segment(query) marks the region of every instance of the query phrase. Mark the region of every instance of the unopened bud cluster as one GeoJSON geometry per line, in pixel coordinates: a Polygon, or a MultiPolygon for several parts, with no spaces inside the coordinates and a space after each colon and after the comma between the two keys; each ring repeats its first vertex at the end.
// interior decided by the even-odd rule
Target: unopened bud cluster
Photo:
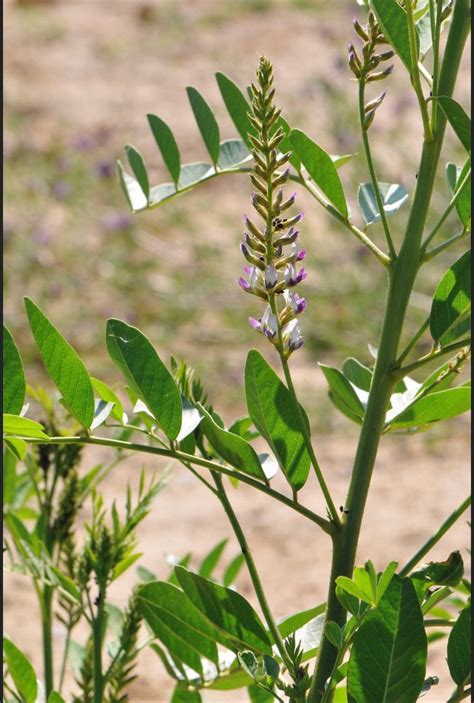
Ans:
{"type": "Polygon", "coordinates": [[[274,105],[273,71],[271,63],[266,58],[261,58],[257,75],[257,85],[252,84],[252,102],[249,118],[256,132],[250,136],[254,166],[250,177],[255,190],[252,196],[252,205],[262,221],[256,224],[248,217],[244,217],[246,228],[241,250],[249,265],[243,268],[247,278],[239,278],[239,284],[243,290],[264,300],[267,304],[264,314],[260,319],[249,318],[250,324],[264,335],[287,356],[304,344],[296,317],[306,309],[306,300],[298,296],[293,288],[307,276],[304,268],[299,268],[299,263],[305,258],[305,251],[299,249],[297,242],[299,232],[295,227],[303,219],[303,212],[286,218],[285,214],[295,202],[295,193],[286,199],[282,188],[288,180],[290,171],[288,164],[292,152],[281,153],[279,147],[285,135],[278,123],[280,112],[274,105]],[[282,299],[283,305],[280,310],[277,303],[282,299]]]}
{"type": "MultiPolygon", "coordinates": [[[[369,10],[367,26],[362,26],[355,18],[353,23],[355,31],[363,43],[360,57],[353,43],[348,44],[348,58],[350,69],[358,80],[369,83],[384,80],[392,73],[394,66],[390,65],[386,69],[378,70],[379,66],[393,57],[395,53],[391,50],[378,52],[379,46],[387,43],[373,12],[369,10]]],[[[362,129],[368,130],[373,121],[376,111],[384,100],[386,94],[384,91],[380,96],[366,104],[364,108],[365,116],[362,129]]]]}

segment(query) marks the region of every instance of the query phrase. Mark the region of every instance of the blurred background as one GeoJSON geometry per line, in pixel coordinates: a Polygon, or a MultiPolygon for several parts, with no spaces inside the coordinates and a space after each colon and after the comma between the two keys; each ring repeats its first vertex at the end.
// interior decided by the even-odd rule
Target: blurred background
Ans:
{"type": "MultiPolygon", "coordinates": [[[[237,136],[223,104],[214,76],[216,70],[228,74],[243,90],[253,78],[260,53],[274,62],[278,102],[290,126],[302,129],[332,154],[356,154],[340,171],[355,220],[361,224],[356,201],[357,185],[368,180],[357,127],[356,85],[346,64],[347,43],[354,40],[351,20],[361,12],[354,0],[35,0],[4,0],[5,118],[4,149],[4,316],[22,352],[29,382],[50,387],[27,328],[22,299],[25,294],[37,302],[80,353],[91,374],[115,385],[121,381],[104,348],[105,318],[117,316],[142,329],[165,358],[172,353],[198,369],[213,404],[227,422],[245,412],[242,371],[248,349],[254,345],[273,361],[272,350],[247,324],[248,315],[261,316],[258,300],[241,292],[237,284],[243,263],[239,248],[243,214],[250,211],[250,184],[244,176],[224,176],[150,212],[132,216],[115,177],[115,160],[123,157],[123,144],[131,143],[143,153],[154,185],[169,180],[148,126],[145,113],[159,114],[173,129],[184,163],[208,159],[184,89],[193,84],[213,107],[224,139],[237,136]]],[[[305,214],[300,241],[308,251],[308,278],[300,289],[310,304],[301,322],[306,346],[291,358],[295,381],[310,415],[319,457],[338,504],[344,500],[358,429],[332,408],[318,361],[339,367],[349,354],[370,365],[368,344],[377,345],[386,281],[377,263],[349,233],[330,220],[313,200],[301,191],[297,199],[305,214]]],[[[464,416],[418,436],[384,438],[360,544],[359,563],[370,557],[380,569],[391,559],[406,560],[467,494],[468,418],[464,416]]],[[[234,502],[249,535],[277,618],[324,600],[330,555],[328,541],[299,519],[240,487],[234,502]]],[[[156,500],[155,509],[141,529],[142,563],[162,577],[167,574],[166,554],[193,551],[197,559],[230,530],[213,501],[184,469],[177,469],[169,486],[156,500]]],[[[382,87],[389,92],[370,132],[380,180],[403,184],[412,195],[420,146],[420,120],[404,67],[397,60],[394,74],[382,87]]],[[[6,575],[5,628],[39,666],[39,622],[30,614],[34,603],[29,582],[17,576],[6,575]]],[[[426,267],[408,309],[407,338],[429,313],[433,289],[445,269],[462,251],[462,244],[426,267]]],[[[140,680],[134,685],[131,701],[166,701],[170,688],[157,658],[149,652],[142,657],[140,680]]],[[[137,460],[123,463],[108,479],[105,494],[120,501],[127,481],[136,482],[137,460]]],[[[433,555],[444,559],[456,547],[469,559],[467,518],[460,521],[433,555]]],[[[427,674],[441,676],[440,686],[425,697],[440,702],[449,689],[442,645],[427,674]]],[[[449,200],[448,187],[441,167],[430,219],[433,224],[449,200]]],[[[466,53],[455,96],[466,107],[469,102],[469,57],[466,53]]],[[[304,500],[317,511],[325,510],[315,482],[308,482],[304,500]]],[[[449,133],[442,161],[464,161],[455,141],[449,133]]],[[[408,208],[390,220],[397,240],[402,236],[408,208]]],[[[100,460],[104,452],[90,448],[85,463],[100,460]]],[[[207,701],[242,700],[238,697],[209,694],[207,701]]],[[[241,576],[242,593],[252,598],[246,575],[241,576]]],[[[441,236],[454,234],[454,220],[448,220],[441,236]]],[[[383,234],[376,224],[372,236],[383,247],[383,234]]],[[[131,572],[124,588],[137,581],[131,572]]],[[[127,593],[115,593],[119,605],[127,593]]],[[[146,466],[163,468],[147,459],[146,466]]]]}

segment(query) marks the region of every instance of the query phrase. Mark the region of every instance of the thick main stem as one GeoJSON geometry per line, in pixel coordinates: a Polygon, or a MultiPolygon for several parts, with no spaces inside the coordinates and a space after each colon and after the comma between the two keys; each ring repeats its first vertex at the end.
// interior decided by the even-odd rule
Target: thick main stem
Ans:
{"type": "Polygon", "coordinates": [[[45,694],[47,698],[53,689],[53,658],[52,635],[52,608],[53,590],[51,586],[45,584],[42,594],[41,610],[42,622],[43,659],[44,667],[45,694]]]}
{"type": "MultiPolygon", "coordinates": [[[[391,272],[383,325],[368,402],[360,436],[345,507],[347,511],[342,529],[333,539],[333,556],[326,613],[326,623],[332,619],[340,625],[344,625],[346,614],[335,595],[335,580],[339,575],[352,576],[360,530],[379,443],[383,428],[385,413],[395,382],[391,374],[391,369],[397,358],[397,352],[407,307],[418,269],[421,242],[431,197],[447,120],[439,113],[437,129],[432,141],[424,141],[415,195],[404,239],[399,254],[391,272]]],[[[452,94],[464,46],[469,30],[469,0],[457,0],[454,9],[452,23],[447,42],[440,79],[440,93],[448,96],[452,94]]],[[[337,650],[323,634],[317,664],[308,698],[308,703],[321,703],[326,683],[332,672],[337,656],[337,650]]]]}

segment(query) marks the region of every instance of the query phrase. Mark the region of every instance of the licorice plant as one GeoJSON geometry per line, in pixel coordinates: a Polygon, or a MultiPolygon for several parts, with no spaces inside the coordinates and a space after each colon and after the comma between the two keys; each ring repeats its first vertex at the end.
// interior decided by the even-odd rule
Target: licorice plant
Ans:
{"type": "MultiPolygon", "coordinates": [[[[255,299],[255,312],[248,322],[276,350],[282,377],[256,349],[248,352],[244,375],[248,416],[227,427],[208,399],[194,369],[172,357],[169,371],[143,332],[118,319],[107,320],[106,343],[110,357],[126,379],[133,419],[123,414],[118,397],[103,382],[91,379],[79,357],[33,301],[26,299],[27,314],[42,360],[81,430],[74,434],[44,434],[44,427],[20,413],[24,399],[23,366],[17,349],[10,336],[6,351],[4,436],[8,451],[24,456],[27,444],[55,446],[99,445],[134,454],[146,453],[179,462],[213,493],[228,517],[251,579],[260,613],[233,587],[233,572],[221,583],[210,576],[223,548],[219,544],[197,574],[185,563],[176,565],[171,581],[148,579],[134,594],[132,605],[148,627],[149,643],[176,684],[172,702],[199,703],[207,690],[246,689],[251,701],[305,703],[412,703],[422,695],[436,693],[437,676],[426,674],[428,643],[447,635],[446,656],[453,683],[450,703],[466,699],[470,694],[470,588],[460,551],[452,552],[444,562],[420,563],[471,504],[467,497],[404,566],[390,560],[379,573],[371,561],[356,567],[358,541],[380,440],[387,432],[416,432],[469,410],[470,382],[457,379],[470,355],[470,250],[454,260],[434,291],[430,314],[411,340],[404,332],[409,301],[416,282],[436,255],[465,240],[470,228],[470,119],[452,96],[469,30],[470,0],[359,0],[367,19],[354,22],[355,36],[349,45],[348,67],[358,87],[361,138],[370,180],[359,187],[358,199],[365,224],[363,230],[353,222],[338,169],[344,160],[332,156],[303,132],[288,125],[277,106],[272,63],[262,56],[248,99],[228,76],[216,74],[219,91],[241,138],[221,142],[219,128],[210,107],[196,89],[188,88],[189,101],[212,163],[181,164],[180,153],[169,126],[155,114],[147,116],[172,182],[151,187],[144,159],[134,147],[125,147],[131,173],[118,163],[119,180],[133,212],[151,210],[206,181],[231,172],[250,177],[252,214],[246,214],[241,252],[245,260],[244,274],[234,284],[255,299]],[[371,368],[352,358],[339,369],[321,365],[334,406],[361,428],[344,506],[336,507],[324,471],[317,458],[308,415],[291,379],[291,360],[304,343],[306,298],[302,298],[306,233],[289,187],[306,190],[324,211],[371,253],[384,271],[388,285],[378,346],[371,368]],[[227,483],[246,484],[306,518],[332,542],[332,562],[326,603],[278,621],[270,605],[242,525],[234,511],[227,483]],[[388,88],[377,95],[367,94],[381,83],[387,87],[397,62],[418,102],[423,135],[416,184],[404,233],[396,233],[389,219],[409,198],[403,187],[379,182],[369,135],[388,88]],[[447,127],[455,133],[467,155],[461,168],[448,163],[449,203],[432,228],[427,225],[447,127]],[[319,515],[305,506],[303,489],[311,470],[315,473],[327,513],[319,515]],[[459,232],[448,238],[440,238],[449,214],[457,216],[459,232]],[[386,244],[382,248],[369,236],[370,226],[380,221],[386,244]],[[288,482],[288,493],[275,490],[270,482],[278,469],[288,482]],[[251,443],[258,436],[267,442],[269,454],[258,454],[251,443]],[[431,335],[431,352],[420,356],[417,345],[431,335]],[[424,375],[417,382],[409,374],[424,375]]],[[[90,686],[94,703],[102,700],[103,670],[95,649],[102,635],[91,638],[90,686]]]]}

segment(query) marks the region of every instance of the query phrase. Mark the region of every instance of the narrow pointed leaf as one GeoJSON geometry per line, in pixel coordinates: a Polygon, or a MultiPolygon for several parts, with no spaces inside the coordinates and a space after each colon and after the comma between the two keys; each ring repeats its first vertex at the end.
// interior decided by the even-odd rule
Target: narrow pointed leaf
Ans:
{"type": "Polygon", "coordinates": [[[4,635],[3,640],[3,651],[5,660],[9,671],[18,692],[26,703],[35,703],[38,691],[36,676],[33,667],[25,655],[4,635]]]}
{"type": "Polygon", "coordinates": [[[234,82],[225,74],[218,72],[216,76],[217,83],[227,110],[238,132],[249,148],[250,144],[248,137],[249,134],[255,134],[255,130],[248,118],[248,113],[250,106],[244,95],[234,82]]]}
{"type": "Polygon", "coordinates": [[[179,150],[173,134],[168,125],[160,118],[153,114],[148,114],[147,118],[152,132],[167,168],[175,184],[177,184],[180,176],[181,163],[179,150]]]}
{"type": "Polygon", "coordinates": [[[145,197],[148,201],[150,190],[148,175],[144,160],[140,152],[130,145],[125,145],[125,151],[132,171],[145,197]]]}
{"type": "Polygon", "coordinates": [[[344,375],[349,382],[364,391],[369,392],[372,378],[372,371],[367,367],[362,364],[356,359],[351,356],[344,361],[342,369],[344,375]]]}
{"type": "MultiPolygon", "coordinates": [[[[459,217],[464,226],[470,231],[471,225],[471,178],[470,175],[468,179],[457,197],[455,206],[459,217]]],[[[471,161],[469,158],[462,169],[458,169],[454,163],[448,163],[446,169],[448,181],[452,196],[456,192],[466,178],[471,167],[471,161]]]]}
{"type": "Polygon", "coordinates": [[[431,393],[417,400],[405,410],[391,420],[389,424],[391,428],[398,429],[410,427],[418,427],[457,416],[469,410],[471,405],[471,390],[469,386],[459,386],[441,391],[431,393]]]}
{"type": "Polygon", "coordinates": [[[201,429],[218,455],[231,465],[243,472],[261,479],[265,479],[265,475],[256,452],[250,444],[240,437],[219,427],[201,404],[199,409],[203,415],[203,419],[201,423],[201,429]]]}
{"type": "Polygon", "coordinates": [[[30,326],[42,360],[49,374],[61,393],[64,401],[71,413],[83,427],[90,428],[94,418],[94,397],[92,384],[88,373],[83,363],[71,345],[67,342],[39,308],[28,298],[24,299],[30,326]]]}
{"type": "Polygon", "coordinates": [[[471,302],[471,252],[469,251],[461,256],[448,270],[442,278],[435,290],[430,316],[430,331],[433,338],[436,342],[442,341],[446,343],[446,333],[452,329],[463,317],[469,313],[471,302]]]}
{"type": "Polygon", "coordinates": [[[42,439],[48,439],[48,435],[44,433],[44,429],[42,425],[28,418],[23,417],[10,414],[3,414],[3,432],[8,435],[17,435],[21,437],[28,437],[42,439]]]}
{"type": "Polygon", "coordinates": [[[192,87],[187,87],[187,93],[192,109],[202,137],[214,165],[216,165],[219,157],[219,145],[220,141],[219,128],[214,115],[210,107],[198,91],[192,87]]]}
{"type": "Polygon", "coordinates": [[[319,364],[325,376],[330,388],[331,392],[354,417],[362,419],[365,411],[363,406],[354,389],[351,384],[344,375],[337,369],[323,364],[319,364]]]}
{"type": "Polygon", "coordinates": [[[292,130],[290,137],[294,150],[311,177],[320,189],[340,212],[344,217],[348,217],[348,210],[343,187],[335,166],[329,154],[300,130],[292,130]]]}
{"type": "Polygon", "coordinates": [[[244,554],[238,554],[228,565],[224,573],[222,582],[225,587],[230,586],[235,583],[237,576],[245,562],[244,554]]]}
{"type": "Polygon", "coordinates": [[[182,417],[182,407],[181,396],[172,375],[163,363],[147,337],[136,328],[116,319],[108,319],[107,324],[106,341],[109,354],[126,378],[154,416],[169,439],[174,440],[178,435],[181,427],[182,417]]]}
{"type": "MultiPolygon", "coordinates": [[[[378,183],[379,190],[382,200],[384,212],[388,216],[395,214],[407,201],[409,196],[404,187],[398,184],[382,183],[378,183]]],[[[360,184],[358,191],[358,202],[366,225],[370,225],[381,220],[381,216],[377,202],[375,191],[371,183],[360,184]]]]}
{"type": "Polygon", "coordinates": [[[289,391],[263,357],[258,351],[252,350],[248,353],[245,369],[245,387],[248,411],[257,429],[266,440],[274,453],[282,470],[291,486],[296,491],[302,488],[307,479],[310,466],[310,458],[306,448],[303,432],[298,416],[295,411],[293,400],[289,391]]]}
{"type": "Polygon", "coordinates": [[[194,605],[212,623],[226,635],[245,648],[249,648],[259,653],[271,655],[272,651],[269,637],[258,615],[249,603],[237,592],[209,581],[179,566],[176,569],[176,575],[183,590],[194,605]]]}
{"type": "MultiPolygon", "coordinates": [[[[386,38],[396,52],[400,57],[411,74],[412,66],[408,30],[407,14],[396,0],[372,0],[371,5],[375,13],[380,26],[386,38]]],[[[418,51],[419,53],[419,39],[417,34],[418,51]]]]}
{"type": "Polygon", "coordinates": [[[427,643],[422,614],[413,585],[409,578],[403,579],[394,575],[377,608],[367,614],[355,636],[348,667],[348,684],[349,700],[355,703],[386,703],[414,703],[417,699],[424,681],[427,651],[427,643]]]}
{"type": "Polygon", "coordinates": [[[23,365],[20,354],[13,338],[8,328],[4,324],[3,333],[3,411],[10,414],[18,415],[21,411],[24,403],[26,391],[26,384],[23,365]]]}
{"type": "Polygon", "coordinates": [[[449,636],[447,649],[448,655],[448,665],[451,676],[457,685],[460,685],[467,681],[471,668],[471,605],[462,610],[449,636]]]}
{"type": "Polygon", "coordinates": [[[227,538],[218,543],[205,557],[202,562],[199,569],[199,575],[205,578],[210,578],[219,561],[220,558],[227,544],[228,540],[227,538]]]}
{"type": "Polygon", "coordinates": [[[323,603],[315,607],[299,612],[286,617],[277,622],[278,629],[282,637],[285,638],[289,635],[305,626],[309,622],[324,613],[327,604],[323,603]]]}
{"type": "Polygon", "coordinates": [[[461,105],[453,99],[447,96],[440,96],[435,98],[438,102],[446,116],[453,130],[468,153],[471,151],[471,120],[461,105]]]}

